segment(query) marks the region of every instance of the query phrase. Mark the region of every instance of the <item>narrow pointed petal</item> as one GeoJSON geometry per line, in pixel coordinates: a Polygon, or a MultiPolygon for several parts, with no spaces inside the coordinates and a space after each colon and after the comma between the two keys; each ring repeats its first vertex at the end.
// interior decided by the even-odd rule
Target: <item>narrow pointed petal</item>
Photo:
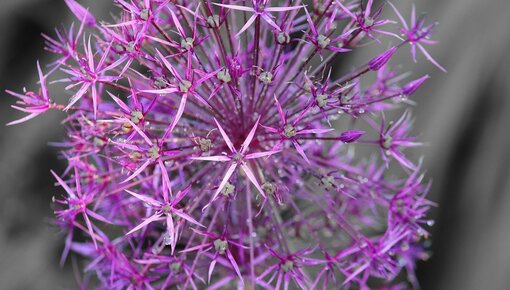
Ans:
{"type": "Polygon", "coordinates": [[[296,10],[306,7],[303,5],[299,5],[301,6],[283,7],[267,7],[263,10],[265,11],[272,12],[284,12],[289,11],[296,10]]]}
{"type": "Polygon", "coordinates": [[[397,16],[401,22],[402,26],[407,30],[409,30],[409,28],[404,18],[391,1],[388,1],[388,2],[395,12],[397,16]]]}
{"type": "Polygon", "coordinates": [[[305,153],[301,146],[297,141],[293,140],[293,143],[295,147],[298,152],[305,160],[308,164],[312,164],[311,163],[305,153]]]}
{"type": "Polygon", "coordinates": [[[171,184],[168,173],[163,161],[160,159],[159,158],[158,163],[162,175],[163,189],[163,193],[164,201],[167,202],[169,201],[169,195],[172,196],[171,184]]]}
{"type": "Polygon", "coordinates": [[[276,103],[279,116],[282,123],[282,124],[286,124],[286,120],[285,115],[283,111],[283,108],[282,108],[280,103],[277,98],[275,94],[274,98],[276,103]]]}
{"type": "Polygon", "coordinates": [[[48,89],[46,83],[45,77],[43,73],[42,72],[39,61],[37,61],[37,66],[38,72],[41,88],[42,93],[45,101],[49,102],[49,98],[48,89]]]}
{"type": "Polygon", "coordinates": [[[213,3],[213,5],[214,5],[230,9],[241,11],[251,12],[255,12],[253,8],[251,7],[243,6],[233,5],[225,4],[213,3]]]}
{"type": "Polygon", "coordinates": [[[335,130],[333,129],[323,129],[317,128],[319,129],[307,129],[301,130],[297,132],[297,135],[302,134],[322,134],[327,133],[335,130]]]}
{"type": "Polygon", "coordinates": [[[228,251],[227,249],[226,254],[231,264],[238,276],[242,284],[244,284],[244,281],[241,274],[239,267],[236,262],[233,256],[229,250],[228,251]]]}
{"type": "Polygon", "coordinates": [[[52,170],[50,170],[50,171],[57,181],[61,186],[66,191],[70,198],[75,199],[76,197],[75,193],[74,193],[68,185],[52,170]]]}
{"type": "Polygon", "coordinates": [[[137,226],[128,232],[126,235],[129,235],[141,229],[147,225],[151,223],[160,219],[162,215],[163,214],[154,214],[145,220],[137,226]]]}
{"type": "Polygon", "coordinates": [[[28,115],[19,119],[12,121],[6,124],[6,126],[10,126],[20,124],[27,121],[32,119],[41,114],[38,113],[32,113],[28,115]]]}
{"type": "Polygon", "coordinates": [[[178,192],[177,191],[176,197],[172,200],[171,205],[172,206],[176,205],[177,204],[190,192],[191,188],[191,184],[182,190],[178,192]]]}
{"type": "Polygon", "coordinates": [[[446,73],[447,72],[446,69],[439,64],[425,49],[423,46],[418,43],[416,44],[420,50],[425,56],[429,61],[442,71],[446,73]]]}
{"type": "Polygon", "coordinates": [[[257,128],[260,120],[260,116],[259,116],[255,124],[251,130],[243,143],[241,147],[241,153],[244,154],[247,150],[252,141],[257,128]]]}
{"type": "Polygon", "coordinates": [[[125,183],[133,179],[144,171],[144,169],[153,161],[149,159],[150,160],[147,160],[131,175],[123,181],[120,183],[125,183]]]}
{"type": "Polygon", "coordinates": [[[140,127],[133,122],[129,119],[125,119],[136,131],[145,141],[149,146],[154,146],[153,142],[148,137],[140,128],[140,127]]]}
{"type": "Polygon", "coordinates": [[[64,109],[66,111],[70,109],[87,91],[90,86],[90,84],[88,83],[83,83],[83,84],[76,94],[72,96],[69,103],[64,109]]]}
{"type": "Polygon", "coordinates": [[[232,153],[236,152],[234,147],[233,144],[228,136],[225,132],[221,125],[219,123],[215,117],[214,119],[215,123],[216,123],[219,130],[226,144],[232,153]]]}
{"type": "Polygon", "coordinates": [[[88,231],[89,234],[92,239],[95,249],[98,249],[97,243],[93,229],[92,224],[88,216],[85,212],[82,212],[82,215],[85,221],[88,231]]]}
{"type": "Polygon", "coordinates": [[[158,206],[162,204],[158,201],[150,197],[138,194],[132,191],[126,189],[125,191],[131,195],[144,202],[153,206],[158,206]]]}
{"type": "Polygon", "coordinates": [[[241,166],[246,175],[252,184],[254,184],[257,189],[264,198],[266,198],[266,196],[264,192],[258,182],[254,174],[248,166],[247,164],[243,163],[241,163],[241,166]]]}
{"type": "Polygon", "coordinates": [[[256,159],[258,158],[270,156],[277,153],[281,152],[281,150],[272,150],[270,151],[260,152],[248,154],[245,157],[245,159],[249,160],[252,159],[256,159]]]}
{"type": "Polygon", "coordinates": [[[208,270],[208,283],[210,283],[211,277],[215,267],[217,261],[215,260],[216,259],[212,260],[208,270]]]}
{"type": "Polygon", "coordinates": [[[267,13],[263,13],[262,15],[261,13],[262,18],[270,25],[275,29],[278,31],[281,31],[280,27],[275,23],[267,13]]]}
{"type": "Polygon", "coordinates": [[[107,92],[112,99],[125,111],[128,113],[131,112],[131,109],[121,100],[112,94],[108,91],[107,92]]]}
{"type": "Polygon", "coordinates": [[[179,211],[177,210],[172,212],[176,214],[176,215],[184,219],[193,224],[198,226],[206,228],[205,227],[204,225],[203,225],[195,219],[186,213],[182,212],[184,211],[179,211]]]}
{"type": "Polygon", "coordinates": [[[167,138],[174,129],[178,123],[183,114],[187,99],[188,94],[184,94],[179,105],[177,112],[174,118],[167,129],[160,142],[163,144],[165,142],[167,138]]]}
{"type": "Polygon", "coordinates": [[[255,14],[251,16],[246,23],[241,29],[235,36],[237,38],[245,31],[251,26],[258,16],[259,15],[255,14]]]}
{"type": "Polygon", "coordinates": [[[64,0],[67,5],[72,12],[79,20],[84,22],[87,26],[92,27],[96,25],[96,20],[94,16],[86,9],[81,5],[74,0],[64,0]]]}
{"type": "Polygon", "coordinates": [[[212,161],[225,162],[230,161],[231,159],[230,157],[223,155],[219,155],[217,156],[205,156],[195,157],[191,157],[192,160],[212,161]]]}
{"type": "Polygon", "coordinates": [[[232,175],[237,167],[237,163],[233,163],[228,169],[224,177],[213,196],[212,201],[214,201],[217,197],[223,188],[229,180],[232,175]]]}
{"type": "Polygon", "coordinates": [[[200,245],[185,249],[181,251],[178,252],[180,253],[185,253],[194,251],[203,249],[211,246],[209,245],[211,244],[208,243],[200,245]]]}
{"type": "Polygon", "coordinates": [[[173,221],[172,214],[167,214],[166,217],[167,234],[171,239],[171,244],[170,242],[171,248],[171,254],[173,255],[175,248],[176,243],[177,235],[175,231],[175,227],[173,221]]]}

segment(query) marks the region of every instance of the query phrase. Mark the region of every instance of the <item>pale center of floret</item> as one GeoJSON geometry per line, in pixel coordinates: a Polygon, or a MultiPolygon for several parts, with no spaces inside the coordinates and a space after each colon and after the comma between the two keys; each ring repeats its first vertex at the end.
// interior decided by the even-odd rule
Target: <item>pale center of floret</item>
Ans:
{"type": "Polygon", "coordinates": [[[219,239],[217,239],[213,242],[215,250],[220,254],[225,254],[226,251],[228,247],[228,245],[227,241],[219,239]]]}
{"type": "Polygon", "coordinates": [[[290,124],[286,124],[284,128],[284,134],[287,138],[291,138],[295,136],[297,133],[297,131],[295,127],[290,124]]]}
{"type": "Polygon", "coordinates": [[[368,16],[364,18],[366,19],[365,20],[364,22],[365,26],[372,26],[374,23],[374,19],[372,17],[368,16]]]}
{"type": "Polygon", "coordinates": [[[202,152],[206,152],[210,150],[212,147],[212,141],[210,139],[206,138],[202,138],[198,139],[198,144],[199,142],[200,149],[202,152]]]}
{"type": "Polygon", "coordinates": [[[153,159],[158,159],[160,157],[159,148],[156,146],[152,146],[154,147],[151,147],[147,153],[147,156],[153,159]]]}
{"type": "Polygon", "coordinates": [[[162,88],[166,87],[166,83],[163,77],[157,77],[154,83],[154,85],[158,88],[162,88]]]}
{"type": "Polygon", "coordinates": [[[140,13],[140,18],[144,20],[147,20],[149,17],[149,10],[147,9],[143,9],[140,13]]]}
{"type": "Polygon", "coordinates": [[[185,37],[187,38],[181,40],[181,47],[187,50],[191,49],[193,46],[193,38],[189,37],[185,37]]]}
{"type": "Polygon", "coordinates": [[[179,272],[181,267],[181,263],[177,262],[173,262],[175,263],[171,263],[170,266],[169,266],[171,270],[175,273],[179,272]]]}
{"type": "Polygon", "coordinates": [[[335,185],[335,180],[333,176],[325,176],[321,178],[321,182],[325,189],[329,190],[333,188],[335,185]]]}
{"type": "Polygon", "coordinates": [[[190,81],[186,80],[182,80],[182,81],[179,85],[179,87],[180,91],[184,93],[188,92],[188,91],[192,84],[190,81]]]}
{"type": "Polygon", "coordinates": [[[241,162],[243,159],[243,155],[240,153],[235,153],[232,157],[233,160],[237,162],[241,162]]]}
{"type": "Polygon", "coordinates": [[[207,22],[211,27],[216,28],[220,26],[220,20],[219,15],[215,15],[217,14],[210,16],[207,18],[207,22]]]}
{"type": "Polygon", "coordinates": [[[270,84],[271,83],[273,78],[273,74],[270,72],[262,72],[259,76],[259,80],[265,84],[266,85],[270,84]]]}
{"type": "Polygon", "coordinates": [[[323,49],[327,47],[330,44],[331,40],[327,37],[321,34],[317,38],[318,45],[323,49]]]}
{"type": "Polygon", "coordinates": [[[316,96],[317,106],[321,108],[325,108],[327,104],[328,98],[328,96],[324,94],[320,94],[316,96]]]}
{"type": "Polygon", "coordinates": [[[290,261],[286,261],[281,267],[284,272],[287,272],[292,270],[294,266],[294,263],[293,262],[289,260],[290,261]]]}
{"type": "Polygon", "coordinates": [[[273,195],[276,190],[276,186],[272,183],[268,182],[264,182],[261,187],[264,192],[267,195],[273,195]]]}
{"type": "Polygon", "coordinates": [[[389,149],[391,147],[393,139],[391,136],[388,135],[384,137],[383,147],[387,149],[389,149]]]}
{"type": "Polygon", "coordinates": [[[232,79],[230,74],[228,70],[226,69],[221,69],[217,74],[217,78],[224,83],[227,83],[231,81],[232,79]]]}
{"type": "Polygon", "coordinates": [[[229,182],[228,181],[222,189],[221,192],[224,196],[228,196],[232,194],[235,190],[235,186],[229,182]]]}
{"type": "Polygon", "coordinates": [[[288,44],[290,41],[290,35],[288,33],[284,32],[279,32],[277,36],[277,42],[282,45],[284,44],[288,44]]]}
{"type": "Polygon", "coordinates": [[[131,120],[133,123],[138,124],[143,117],[143,113],[139,111],[133,111],[131,115],[132,115],[131,120]]]}
{"type": "Polygon", "coordinates": [[[126,50],[131,53],[135,52],[135,43],[133,41],[129,42],[126,46],[126,50]]]}

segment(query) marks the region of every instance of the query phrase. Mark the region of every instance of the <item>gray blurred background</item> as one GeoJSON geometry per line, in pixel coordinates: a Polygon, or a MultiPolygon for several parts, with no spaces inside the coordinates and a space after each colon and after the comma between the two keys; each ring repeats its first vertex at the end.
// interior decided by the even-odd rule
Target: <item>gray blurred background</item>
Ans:
{"type": "MultiPolygon", "coordinates": [[[[431,145],[423,149],[428,174],[434,181],[430,198],[441,205],[431,213],[436,219],[432,237],[432,256],[429,261],[418,264],[418,275],[423,289],[489,289],[500,290],[510,289],[510,153],[510,0],[414,0],[393,0],[402,13],[408,15],[411,3],[416,3],[418,12],[427,12],[429,21],[436,20],[440,23],[436,37],[441,43],[428,51],[449,71],[446,75],[420,57],[418,65],[409,65],[415,76],[427,73],[432,77],[412,98],[420,104],[413,111],[416,118],[416,132],[424,132],[420,137],[431,145]]],[[[64,164],[56,160],[57,151],[46,142],[62,140],[64,132],[59,123],[63,115],[51,113],[27,123],[12,127],[0,127],[0,289],[58,289],[75,288],[72,266],[69,261],[63,269],[57,265],[64,241],[51,225],[52,211],[50,203],[54,189],[49,172],[50,168],[62,172],[64,164]]],[[[36,59],[46,64],[51,60],[49,53],[43,53],[42,31],[53,36],[53,28],[74,19],[61,0],[0,0],[0,125],[21,116],[9,107],[15,99],[3,93],[6,88],[20,92],[24,84],[29,88],[36,80],[36,59]]],[[[84,5],[92,7],[92,11],[108,14],[102,6],[111,1],[84,1],[84,5]]],[[[410,58],[407,50],[402,50],[397,57],[403,62],[409,62],[410,58]]],[[[367,60],[367,55],[357,55],[356,60],[367,60]]]]}

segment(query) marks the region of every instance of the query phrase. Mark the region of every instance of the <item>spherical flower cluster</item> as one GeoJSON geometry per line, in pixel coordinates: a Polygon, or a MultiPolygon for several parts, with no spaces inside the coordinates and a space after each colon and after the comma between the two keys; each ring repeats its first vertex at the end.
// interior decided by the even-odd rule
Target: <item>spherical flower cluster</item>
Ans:
{"type": "Polygon", "coordinates": [[[8,93],[20,99],[13,108],[29,114],[9,124],[19,124],[53,109],[66,112],[67,138],[60,145],[68,167],[61,175],[51,171],[62,191],[54,196],[56,222],[65,236],[62,264],[71,252],[84,258],[82,286],[92,285],[104,289],[278,289],[282,288],[323,289],[389,287],[396,289],[418,286],[414,273],[416,261],[427,258],[427,212],[434,204],[426,199],[429,183],[421,172],[420,162],[406,155],[406,149],[421,145],[412,134],[410,110],[400,110],[414,104],[408,99],[429,76],[405,81],[408,75],[390,67],[389,61],[400,49],[410,45],[414,60],[418,50],[439,69],[444,70],[425,49],[435,24],[426,24],[424,17],[417,19],[413,8],[409,24],[390,2],[376,6],[372,0],[277,1],[113,0],[119,11],[110,23],[97,21],[92,12],[74,0],[65,0],[80,24],[57,30],[55,36],[44,36],[47,50],[59,56],[45,74],[38,63],[40,92],[8,93]],[[370,45],[383,52],[360,65],[339,67],[352,52],[370,45]],[[70,100],[60,105],[51,101],[48,86],[64,83],[70,100]],[[386,120],[385,111],[401,112],[394,122],[386,120]],[[57,70],[68,76],[56,79],[57,70]],[[382,17],[391,14],[397,21],[382,17]]]}

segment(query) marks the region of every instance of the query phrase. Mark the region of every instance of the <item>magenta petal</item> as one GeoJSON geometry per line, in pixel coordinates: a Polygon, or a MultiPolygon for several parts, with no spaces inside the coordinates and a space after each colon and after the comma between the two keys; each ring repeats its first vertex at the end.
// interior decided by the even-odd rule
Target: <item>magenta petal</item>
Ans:
{"type": "Polygon", "coordinates": [[[252,141],[257,128],[260,120],[260,117],[258,117],[255,124],[251,130],[243,143],[241,147],[241,153],[244,154],[247,150],[252,141]]]}
{"type": "Polygon", "coordinates": [[[195,157],[191,157],[192,160],[212,161],[226,162],[231,160],[231,158],[227,156],[223,155],[218,155],[220,156],[205,156],[195,157]]]}
{"type": "Polygon", "coordinates": [[[161,218],[162,214],[155,214],[146,219],[141,223],[137,226],[128,232],[126,235],[129,235],[141,229],[152,222],[159,220],[161,218]]]}
{"type": "Polygon", "coordinates": [[[264,198],[266,198],[266,196],[264,192],[260,186],[254,174],[248,166],[247,164],[243,163],[241,163],[241,166],[246,175],[252,184],[254,184],[257,189],[264,198]]]}
{"type": "Polygon", "coordinates": [[[221,135],[222,135],[223,138],[228,147],[231,151],[233,153],[235,152],[235,148],[234,148],[233,144],[228,136],[225,132],[221,125],[219,123],[216,119],[215,117],[214,119],[215,123],[216,123],[221,135]]]}
{"type": "Polygon", "coordinates": [[[239,267],[236,262],[234,258],[229,250],[228,251],[227,249],[226,254],[232,266],[240,279],[241,283],[244,284],[244,281],[241,274],[239,267]]]}
{"type": "Polygon", "coordinates": [[[96,25],[96,21],[94,16],[86,9],[81,5],[74,0],[64,0],[68,7],[79,20],[84,22],[87,26],[92,27],[96,25]]]}
{"type": "Polygon", "coordinates": [[[148,204],[153,206],[157,206],[161,205],[161,203],[150,197],[138,194],[132,191],[126,189],[125,191],[131,195],[144,202],[148,204]]]}
{"type": "Polygon", "coordinates": [[[217,197],[230,178],[234,172],[237,167],[237,163],[234,163],[230,165],[230,166],[227,170],[224,177],[213,196],[212,200],[214,201],[217,197]]]}
{"type": "Polygon", "coordinates": [[[177,210],[172,213],[174,213],[178,216],[184,219],[193,224],[202,227],[206,227],[200,223],[192,217],[191,216],[187,214],[182,211],[179,211],[177,210]]]}

